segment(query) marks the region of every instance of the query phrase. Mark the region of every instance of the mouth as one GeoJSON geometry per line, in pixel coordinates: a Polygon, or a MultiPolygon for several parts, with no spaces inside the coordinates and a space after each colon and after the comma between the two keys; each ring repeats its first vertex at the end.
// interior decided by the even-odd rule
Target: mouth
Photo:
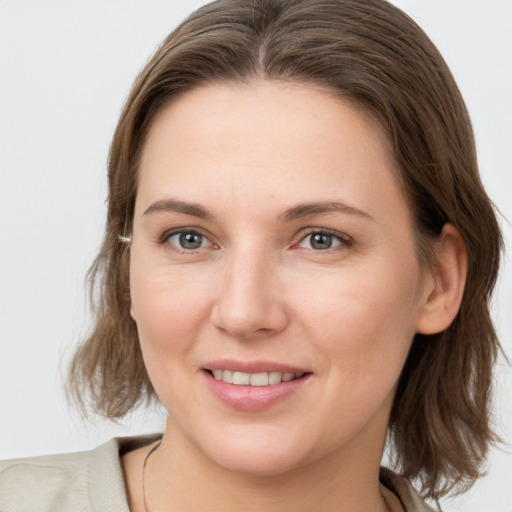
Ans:
{"type": "Polygon", "coordinates": [[[308,372],[282,372],[272,371],[268,372],[248,373],[247,372],[218,369],[206,370],[206,372],[210,374],[214,379],[228,384],[232,384],[236,386],[266,387],[280,384],[280,383],[293,381],[304,377],[310,373],[308,372]]]}
{"type": "Polygon", "coordinates": [[[281,363],[276,361],[244,361],[229,359],[220,359],[215,361],[211,361],[201,368],[205,379],[205,384],[212,394],[226,407],[243,412],[254,412],[263,411],[298,394],[309,388],[308,384],[312,381],[313,373],[308,369],[281,363]]]}

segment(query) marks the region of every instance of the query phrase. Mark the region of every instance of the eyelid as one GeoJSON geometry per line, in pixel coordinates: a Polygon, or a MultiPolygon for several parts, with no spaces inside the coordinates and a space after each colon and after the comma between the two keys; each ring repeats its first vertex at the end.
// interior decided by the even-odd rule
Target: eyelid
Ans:
{"type": "MultiPolygon", "coordinates": [[[[203,229],[191,226],[185,226],[170,229],[165,231],[158,239],[159,244],[164,245],[168,245],[174,251],[181,253],[186,253],[190,254],[199,251],[212,248],[219,249],[219,244],[215,242],[210,234],[205,233],[203,229]],[[184,249],[174,244],[167,243],[171,237],[183,233],[194,233],[200,235],[205,238],[210,242],[210,247],[194,249],[184,249]]],[[[309,236],[316,234],[323,234],[332,236],[338,240],[340,244],[332,248],[327,249],[323,251],[310,249],[313,252],[323,252],[327,253],[338,247],[350,247],[353,243],[353,238],[345,233],[333,229],[317,227],[308,227],[303,229],[295,236],[296,242],[292,243],[292,248],[295,248],[309,236]]]]}
{"type": "Polygon", "coordinates": [[[173,228],[166,231],[161,235],[158,241],[162,245],[166,245],[176,252],[180,253],[189,254],[211,248],[218,249],[219,245],[213,241],[211,236],[205,233],[202,229],[196,227],[192,227],[184,226],[186,227],[173,228]],[[169,243],[169,239],[173,236],[183,233],[192,233],[197,234],[207,239],[212,247],[204,247],[196,249],[187,249],[181,248],[174,244],[169,243]]]}
{"type": "MultiPolygon", "coordinates": [[[[316,234],[323,234],[332,236],[336,238],[340,241],[340,245],[344,247],[350,247],[354,242],[353,238],[345,233],[327,228],[313,227],[309,227],[302,230],[299,236],[298,241],[293,244],[294,249],[309,236],[316,234]]],[[[311,251],[320,253],[321,251],[326,253],[339,246],[327,249],[322,251],[313,249],[311,251]]]]}

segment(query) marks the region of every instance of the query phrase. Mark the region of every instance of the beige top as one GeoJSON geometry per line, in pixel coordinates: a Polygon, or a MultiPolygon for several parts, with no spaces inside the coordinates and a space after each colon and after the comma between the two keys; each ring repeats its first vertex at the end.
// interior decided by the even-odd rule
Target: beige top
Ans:
{"type": "MultiPolygon", "coordinates": [[[[0,512],[130,512],[129,508],[120,457],[125,453],[151,443],[162,435],[113,439],[91,451],[0,461],[0,512]]],[[[423,501],[407,481],[386,468],[382,468],[380,478],[382,483],[396,494],[402,503],[406,512],[434,512],[423,501]]]]}

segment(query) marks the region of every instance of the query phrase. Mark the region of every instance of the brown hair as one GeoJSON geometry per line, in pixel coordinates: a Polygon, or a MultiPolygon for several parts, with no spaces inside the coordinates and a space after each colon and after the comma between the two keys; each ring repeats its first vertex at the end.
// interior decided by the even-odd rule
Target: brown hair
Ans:
{"type": "Polygon", "coordinates": [[[479,179],[473,133],[466,108],[449,69],[431,41],[409,17],[383,0],[218,0],[197,10],[166,39],[137,78],[120,117],[110,150],[108,212],[106,232],[102,248],[89,272],[96,321],[90,335],[77,351],[70,369],[71,391],[81,404],[90,399],[94,409],[110,418],[120,418],[142,401],[155,397],[141,357],[136,327],[129,314],[129,246],[119,242],[118,235],[131,233],[137,184],[138,161],[151,120],[169,101],[202,84],[231,81],[247,82],[256,77],[317,84],[358,103],[377,118],[389,136],[401,173],[400,177],[415,220],[420,260],[429,263],[429,249],[447,221],[459,229],[467,249],[469,262],[465,292],[457,318],[447,330],[434,336],[416,336],[401,376],[390,419],[389,437],[394,448],[397,466],[405,477],[418,479],[425,495],[437,499],[449,491],[464,491],[479,475],[490,442],[497,441],[490,427],[490,393],[492,370],[500,346],[487,308],[497,276],[502,241],[494,210],[479,179]]]}

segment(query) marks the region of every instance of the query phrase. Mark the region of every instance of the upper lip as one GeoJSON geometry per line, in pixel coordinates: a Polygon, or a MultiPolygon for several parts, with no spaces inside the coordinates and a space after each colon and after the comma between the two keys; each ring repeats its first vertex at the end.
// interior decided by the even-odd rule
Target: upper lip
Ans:
{"type": "Polygon", "coordinates": [[[228,370],[249,373],[277,372],[282,373],[310,373],[308,369],[278,362],[266,361],[242,361],[230,359],[221,359],[205,363],[203,367],[206,370],[228,370]]]}

